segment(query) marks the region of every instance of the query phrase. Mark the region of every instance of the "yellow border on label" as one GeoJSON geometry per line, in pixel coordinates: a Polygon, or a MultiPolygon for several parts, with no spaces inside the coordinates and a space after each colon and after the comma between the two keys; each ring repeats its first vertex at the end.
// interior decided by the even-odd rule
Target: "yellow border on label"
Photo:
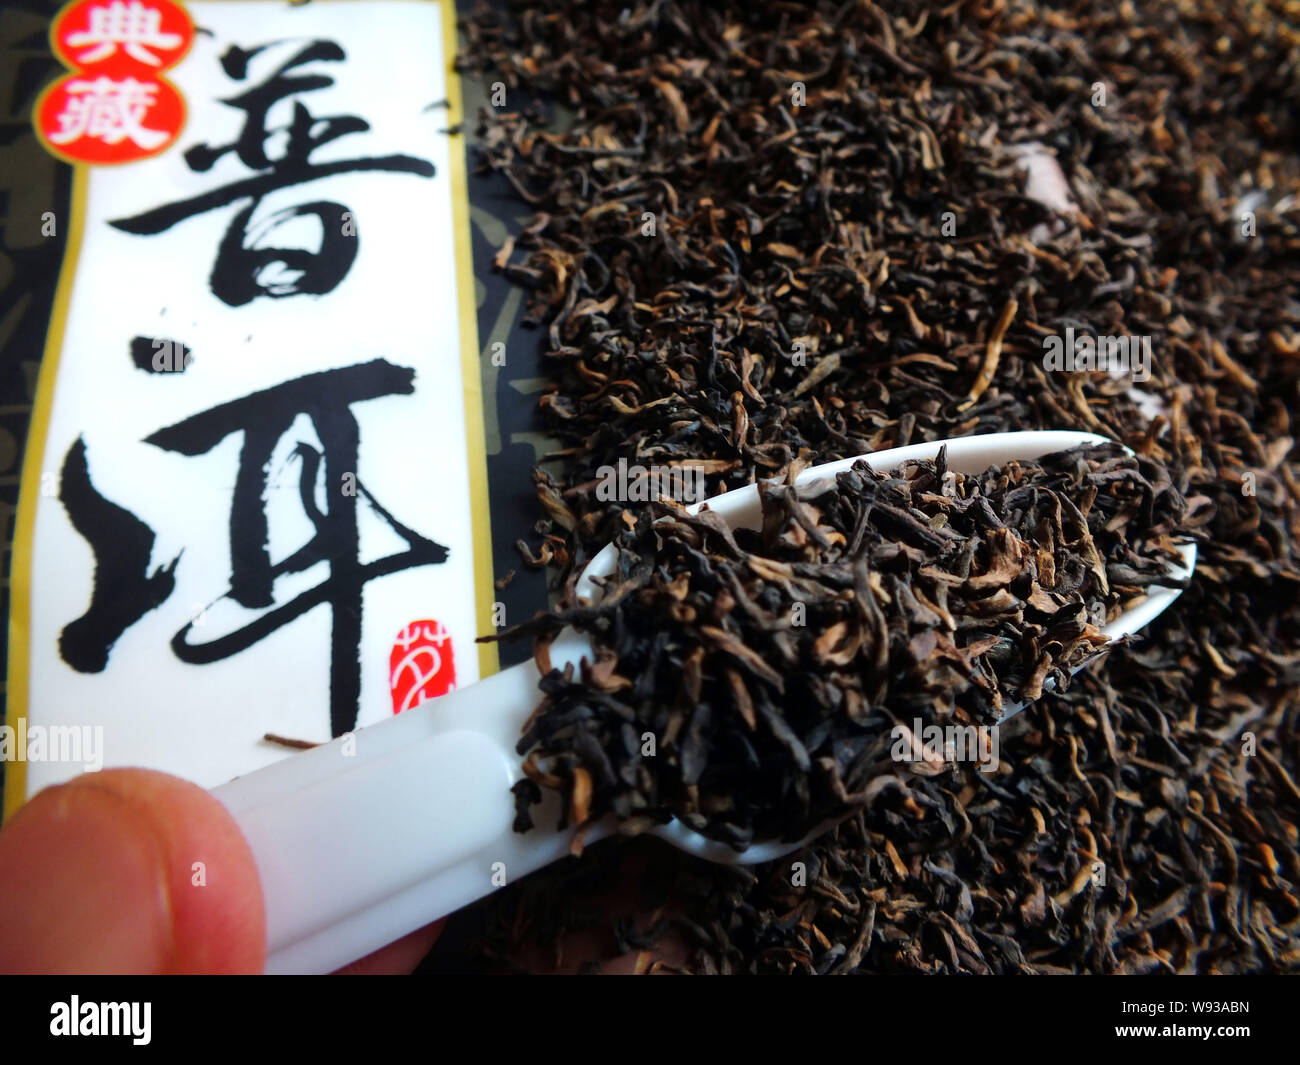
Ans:
{"type": "MultiPolygon", "coordinates": [[[[29,685],[32,556],[36,513],[41,489],[47,437],[67,318],[84,232],[89,171],[85,165],[73,165],[67,242],[42,357],[22,468],[11,560],[11,589],[5,723],[16,730],[18,719],[27,713],[29,685]]],[[[494,594],[485,430],[468,200],[467,172],[463,138],[450,134],[449,157],[456,267],[459,326],[474,557],[477,626],[480,634],[491,632],[494,594]]],[[[449,127],[459,126],[463,119],[459,76],[453,66],[458,49],[454,0],[435,0],[442,8],[442,30],[449,127]]],[[[3,814],[5,821],[26,801],[26,761],[14,760],[5,765],[3,814]]],[[[480,679],[499,671],[496,644],[477,644],[480,679]]]]}
{"type": "MultiPolygon", "coordinates": [[[[42,485],[47,438],[68,312],[84,230],[88,179],[87,167],[73,166],[67,243],[59,274],[45,347],[42,355],[22,468],[11,563],[6,724],[16,729],[19,718],[25,716],[28,703],[29,683],[32,554],[36,512],[42,485]]],[[[6,820],[26,799],[26,762],[17,758],[5,765],[3,813],[6,820]]]]}
{"type": "MultiPolygon", "coordinates": [[[[466,157],[463,134],[448,135],[457,282],[458,313],[470,481],[471,518],[474,541],[474,583],[477,593],[477,625],[480,636],[495,631],[492,621],[494,585],[481,362],[479,348],[470,223],[466,157]]],[[[459,73],[453,68],[458,46],[455,0],[437,0],[442,5],[444,69],[448,103],[448,126],[453,129],[464,120],[459,73]]],[[[477,644],[480,678],[486,678],[500,669],[496,643],[477,644]]]]}

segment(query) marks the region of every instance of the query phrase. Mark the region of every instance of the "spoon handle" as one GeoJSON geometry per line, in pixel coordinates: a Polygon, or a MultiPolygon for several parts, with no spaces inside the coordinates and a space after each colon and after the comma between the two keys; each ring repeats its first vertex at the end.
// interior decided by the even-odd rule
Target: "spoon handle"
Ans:
{"type": "Polygon", "coordinates": [[[542,807],[536,828],[523,836],[512,831],[514,804],[510,789],[522,773],[513,746],[538,701],[536,666],[530,661],[240,778],[213,790],[234,816],[251,847],[261,876],[267,913],[268,973],[330,972],[566,854],[571,834],[554,831],[557,808],[542,807]]]}

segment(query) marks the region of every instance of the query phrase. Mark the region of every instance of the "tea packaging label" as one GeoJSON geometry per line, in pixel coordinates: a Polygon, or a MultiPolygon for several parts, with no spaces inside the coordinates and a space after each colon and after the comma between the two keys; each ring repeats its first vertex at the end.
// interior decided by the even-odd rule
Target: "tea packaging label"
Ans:
{"type": "MultiPolygon", "coordinates": [[[[452,5],[424,0],[311,4],[97,0],[69,5],[52,24],[51,45],[68,72],[42,94],[32,118],[44,144],[75,167],[67,246],[41,369],[23,475],[12,565],[8,724],[99,745],[98,762],[160,767],[210,787],[286,755],[264,733],[323,742],[480,677],[496,660],[472,641],[488,627],[492,600],[482,423],[461,143],[448,132],[459,116],[452,5]]],[[[8,762],[6,810],[40,788],[92,767],[53,754],[8,762]]]]}

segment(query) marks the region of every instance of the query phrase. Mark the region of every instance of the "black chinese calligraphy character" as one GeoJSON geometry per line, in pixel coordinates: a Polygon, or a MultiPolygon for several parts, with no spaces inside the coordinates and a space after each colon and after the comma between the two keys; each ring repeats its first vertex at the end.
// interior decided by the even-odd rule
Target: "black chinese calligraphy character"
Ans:
{"type": "Polygon", "coordinates": [[[267,611],[237,630],[202,643],[189,643],[193,621],[175,634],[171,647],[180,660],[197,664],[215,662],[246,649],[313,608],[323,605],[331,611],[330,708],[332,735],[340,735],[356,726],[360,692],[360,651],[363,588],[370,580],[414,567],[446,562],[449,550],[402,525],[357,481],[356,493],[332,492],[325,511],[316,504],[315,487],[323,466],[325,484],[338,485],[359,467],[359,428],[351,404],[384,396],[413,393],[414,371],[378,359],[364,364],[307,375],[219,406],[152,434],[145,442],[191,457],[207,452],[233,433],[242,433],[243,439],[229,519],[231,558],[229,591],[223,596],[247,608],[267,611]],[[265,495],[268,487],[268,469],[274,447],[300,414],[309,416],[322,447],[299,443],[293,452],[302,464],[298,499],[315,532],[308,542],[278,563],[270,557],[265,495]],[[406,543],[408,549],[365,563],[359,560],[358,501],[359,497],[406,543]],[[276,603],[273,584],[280,575],[300,572],[325,561],[328,575],[320,583],[286,602],[276,603]]]}
{"type": "Polygon", "coordinates": [[[267,217],[253,233],[249,234],[249,225],[256,203],[244,208],[235,217],[220,244],[209,284],[214,294],[229,306],[243,306],[262,294],[275,299],[300,294],[322,295],[332,291],[346,275],[356,257],[358,246],[357,237],[344,232],[345,227],[339,220],[346,210],[342,205],[327,201],[318,201],[277,211],[267,217]],[[282,224],[305,215],[315,215],[320,223],[321,244],[318,251],[262,246],[256,242],[282,224]],[[278,274],[269,269],[281,263],[284,271],[278,274]]]}
{"type": "MultiPolygon", "coordinates": [[[[240,136],[226,145],[198,144],[185,153],[186,162],[195,173],[208,171],[225,155],[232,152],[247,169],[258,173],[190,198],[157,207],[133,217],[112,221],[114,227],[137,235],[155,235],[190,217],[241,201],[248,201],[235,215],[219,247],[209,284],[214,294],[230,306],[243,306],[259,296],[278,298],[302,294],[320,295],[332,291],[348,273],[357,253],[358,237],[353,214],[337,202],[322,200],[275,212],[250,231],[254,215],[266,194],[341,173],[369,171],[401,173],[430,178],[436,173],[432,163],[409,155],[365,156],[327,162],[311,162],[314,151],[344,136],[370,130],[369,122],[351,115],[314,117],[300,101],[294,100],[292,118],[286,125],[268,128],[270,109],[281,100],[334,85],[332,76],[316,73],[289,73],[312,62],[342,62],[347,54],[333,41],[313,40],[280,66],[267,80],[221,102],[244,113],[240,136]],[[321,243],[317,250],[277,248],[258,244],[279,226],[305,215],[314,215],[320,223],[321,243]],[[273,157],[267,149],[272,140],[285,146],[273,157]]],[[[285,41],[249,49],[230,47],[221,60],[229,78],[246,82],[253,58],[285,41]]]]}
{"type": "Polygon", "coordinates": [[[103,497],[91,482],[84,440],[80,436],[68,451],[62,467],[59,496],[74,527],[89,542],[95,558],[91,601],[86,613],[62,629],[59,646],[62,657],[73,668],[84,673],[103,672],[113,645],[131,625],[166,600],[175,587],[174,572],[180,556],[149,573],[149,567],[155,535],[151,528],[132,513],[103,497]]]}
{"type": "MultiPolygon", "coordinates": [[[[229,518],[230,552],[229,588],[213,602],[228,600],[264,613],[236,630],[198,644],[189,642],[196,620],[176,632],[170,646],[180,660],[193,664],[217,662],[247,649],[318,605],[331,613],[330,717],[333,736],[355,728],[359,709],[363,587],[371,580],[420,566],[444,563],[449,550],[400,523],[355,477],[360,453],[359,429],[351,404],[386,396],[412,394],[414,370],[375,360],[359,365],[311,374],[218,406],[150,435],[145,442],[182,455],[200,456],[236,432],[243,437],[229,518]],[[270,459],[278,443],[301,414],[309,417],[321,447],[298,441],[292,454],[299,463],[298,502],[314,530],[310,540],[281,560],[271,559],[266,504],[270,459]],[[405,543],[406,548],[365,563],[360,560],[358,517],[359,498],[405,543]],[[323,562],[327,566],[325,579],[285,601],[276,602],[274,582],[282,575],[300,573],[323,562]],[[316,487],[323,474],[324,484],[343,485],[350,475],[356,490],[328,492],[324,509],[317,502],[316,487]]],[[[102,496],[90,481],[85,442],[79,438],[66,454],[59,492],[74,528],[88,541],[96,558],[91,603],[84,615],[63,628],[59,646],[63,660],[82,673],[105,669],[111,649],[125,631],[172,595],[179,556],[149,572],[155,532],[138,517],[102,496]]]]}

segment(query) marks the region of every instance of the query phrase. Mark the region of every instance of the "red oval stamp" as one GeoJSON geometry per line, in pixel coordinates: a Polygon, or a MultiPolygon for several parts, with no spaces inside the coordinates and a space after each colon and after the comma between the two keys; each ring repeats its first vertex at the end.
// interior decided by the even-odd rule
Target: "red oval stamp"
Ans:
{"type": "Polygon", "coordinates": [[[132,162],[160,154],[177,142],[185,122],[186,108],[180,93],[161,73],[181,60],[194,41],[194,26],[186,10],[170,0],[81,0],[64,8],[55,19],[50,34],[55,53],[73,70],[43,92],[33,115],[36,133],[49,152],[72,164],[106,165],[132,162]]]}
{"type": "Polygon", "coordinates": [[[51,40],[57,56],[68,67],[88,73],[116,75],[158,73],[173,66],[182,59],[193,43],[195,30],[192,21],[186,10],[170,0],[80,0],[65,7],[56,17],[51,28],[51,40]]]}
{"type": "Polygon", "coordinates": [[[165,152],[179,137],[186,113],[180,93],[166,80],[122,76],[70,74],[57,82],[44,94],[37,108],[37,130],[46,147],[57,156],[73,163],[111,164],[135,161],[165,152]]]}
{"type": "Polygon", "coordinates": [[[443,624],[437,620],[426,619],[410,622],[396,637],[390,655],[390,687],[395,715],[428,699],[443,695],[456,688],[452,638],[443,624]]]}

